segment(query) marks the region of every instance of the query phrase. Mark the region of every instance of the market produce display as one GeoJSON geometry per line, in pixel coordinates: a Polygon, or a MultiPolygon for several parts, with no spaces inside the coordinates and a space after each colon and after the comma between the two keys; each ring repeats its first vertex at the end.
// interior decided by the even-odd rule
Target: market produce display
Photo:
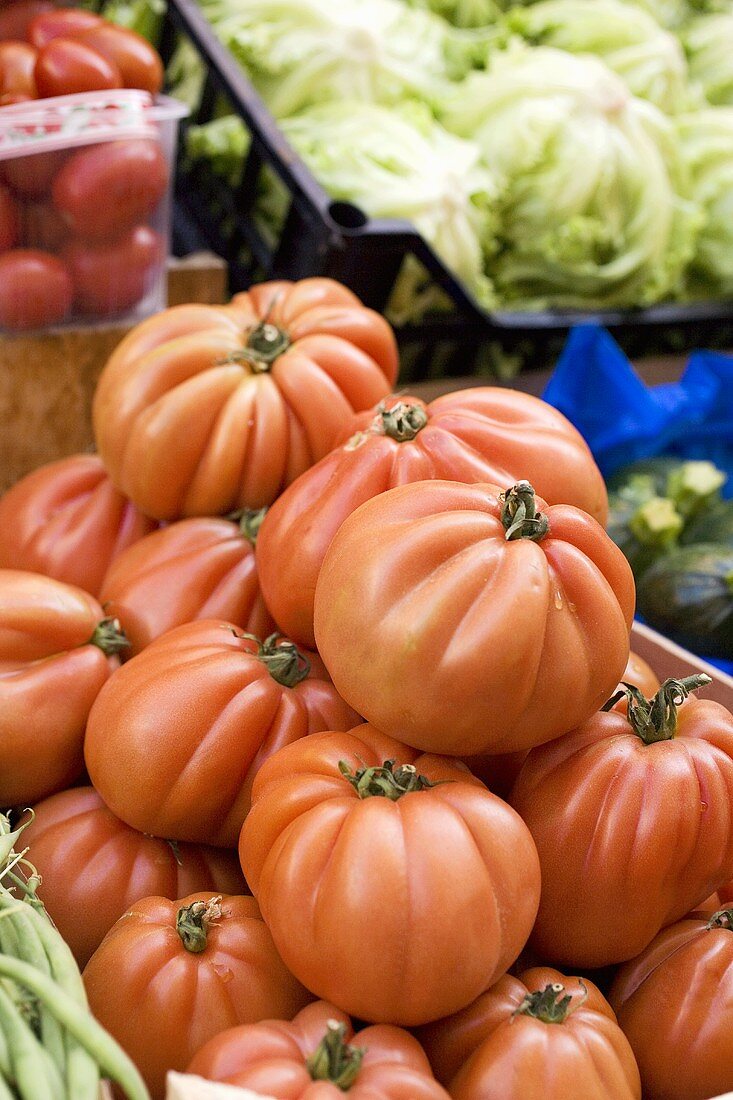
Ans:
{"type": "Polygon", "coordinates": [[[728,477],[709,461],[687,461],[671,456],[661,456],[620,468],[609,480],[609,533],[630,561],[636,578],[638,611],[650,625],[700,655],[729,659],[733,658],[733,501],[721,499],[721,490],[728,477]]]}
{"type": "Polygon", "coordinates": [[[448,394],[431,403],[389,391],[398,372],[394,336],[387,322],[330,279],[259,285],[227,306],[182,305],[146,320],[124,338],[101,374],[93,412],[100,455],[69,457],[23,478],[0,504],[0,705],[5,755],[0,780],[0,925],[0,1100],[96,1100],[100,1073],[133,1100],[166,1100],[243,1086],[248,1100],[706,1100],[733,1084],[733,1042],[721,998],[733,893],[733,715],[706,696],[712,681],[705,673],[665,680],[629,647],[636,588],[631,566],[603,524],[637,539],[673,514],[639,584],[677,553],[702,552],[696,536],[726,538],[720,474],[711,465],[659,459],[605,484],[582,438],[558,412],[536,399],[495,386],[448,394]],[[691,1019],[690,1072],[669,1075],[685,1044],[675,1030],[680,996],[691,1019]],[[51,932],[65,960],[54,971],[51,932]]]}
{"type": "MultiPolygon", "coordinates": [[[[545,309],[632,309],[664,302],[727,298],[730,294],[729,221],[725,214],[731,159],[728,116],[733,74],[730,48],[733,14],[730,0],[710,4],[673,0],[544,0],[530,4],[481,0],[433,0],[410,5],[402,0],[351,0],[335,5],[326,0],[201,0],[202,11],[264,101],[286,138],[333,200],[354,204],[371,219],[408,219],[482,309],[533,312],[545,309]]],[[[222,101],[211,120],[188,130],[185,147],[192,162],[206,160],[216,174],[238,185],[251,134],[222,101]]],[[[389,311],[399,323],[452,307],[445,295],[409,257],[393,287],[389,311]]],[[[197,107],[204,76],[198,55],[183,42],[167,73],[176,95],[197,107]]],[[[273,172],[258,178],[254,222],[278,236],[288,199],[273,172]]]]}

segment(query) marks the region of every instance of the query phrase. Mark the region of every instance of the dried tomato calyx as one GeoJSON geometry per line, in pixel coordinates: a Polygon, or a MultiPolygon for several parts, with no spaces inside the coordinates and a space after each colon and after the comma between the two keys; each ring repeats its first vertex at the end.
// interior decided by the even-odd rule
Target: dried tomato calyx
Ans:
{"type": "Polygon", "coordinates": [[[728,908],[717,911],[712,915],[706,925],[706,930],[711,930],[715,928],[723,928],[729,930],[733,930],[733,910],[728,908]]]}
{"type": "Polygon", "coordinates": [[[655,695],[649,701],[635,685],[624,682],[603,707],[603,711],[611,710],[615,703],[626,696],[627,702],[627,719],[634,732],[646,744],[673,739],[677,728],[677,710],[691,692],[712,682],[711,676],[701,673],[677,680],[671,678],[664,681],[655,695]]]}
{"type": "Polygon", "coordinates": [[[549,532],[549,518],[537,510],[534,489],[528,481],[520,481],[499,496],[502,503],[501,520],[506,532],[505,538],[509,541],[522,538],[540,542],[549,532]]]}
{"type": "MultiPolygon", "coordinates": [[[[526,1015],[540,1020],[545,1023],[563,1023],[568,1016],[573,997],[565,992],[565,987],[560,983],[550,983],[541,990],[527,994],[515,1011],[512,1016],[526,1015]]],[[[588,996],[582,981],[581,986],[586,996],[588,996]]]]}
{"type": "Polygon", "coordinates": [[[373,430],[378,434],[383,434],[399,442],[412,441],[428,422],[427,412],[423,406],[415,403],[401,401],[388,408],[381,404],[372,425],[373,430]]]}
{"type": "Polygon", "coordinates": [[[352,785],[361,799],[374,796],[383,797],[396,801],[404,795],[437,786],[441,781],[431,781],[426,777],[418,773],[414,765],[396,765],[396,760],[386,760],[382,766],[364,767],[352,772],[347,762],[342,760],[338,765],[342,776],[352,785]]]}
{"type": "Polygon", "coordinates": [[[109,617],[102,620],[98,623],[88,643],[96,646],[101,649],[106,656],[113,656],[128,648],[130,644],[121,626],[120,621],[116,618],[109,617]]]}
{"type": "Polygon", "coordinates": [[[263,642],[254,635],[246,632],[235,636],[255,642],[258,648],[255,656],[264,663],[273,679],[283,686],[294,687],[309,676],[311,669],[310,662],[303,652],[291,641],[278,633],[271,634],[263,642]]]}
{"type": "Polygon", "coordinates": [[[196,954],[204,951],[207,945],[209,927],[222,916],[221,902],[222,896],[215,896],[206,901],[196,901],[187,906],[183,906],[177,913],[176,922],[176,929],[186,950],[196,954]]]}
{"type": "Polygon", "coordinates": [[[231,512],[225,517],[230,521],[238,525],[240,533],[254,546],[262,523],[268,510],[266,506],[259,509],[242,509],[231,512]]]}
{"type": "Polygon", "coordinates": [[[306,1067],[313,1081],[325,1080],[332,1083],[344,1091],[348,1091],[357,1078],[366,1049],[352,1046],[345,1042],[346,1025],[329,1019],[325,1036],[319,1045],[306,1061],[306,1067]]]}

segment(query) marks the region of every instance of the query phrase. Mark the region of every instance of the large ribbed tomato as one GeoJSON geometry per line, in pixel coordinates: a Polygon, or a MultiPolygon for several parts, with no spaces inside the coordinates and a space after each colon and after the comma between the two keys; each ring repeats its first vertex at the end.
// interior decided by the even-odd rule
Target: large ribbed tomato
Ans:
{"type": "Polygon", "coordinates": [[[81,589],[35,573],[0,568],[0,807],[30,804],[70,785],[83,771],[82,745],[88,713],[100,690],[120,662],[116,654],[126,642],[94,597],[81,589]]]}
{"type": "Polygon", "coordinates": [[[318,649],[341,695],[366,719],[395,738],[424,750],[457,754],[503,753],[527,748],[559,736],[593,714],[614,689],[626,665],[635,595],[633,577],[628,562],[595,519],[568,505],[547,506],[524,481],[505,492],[493,485],[468,485],[436,480],[396,487],[362,504],[341,526],[326,554],[316,587],[314,623],[318,649]]]}
{"type": "Polygon", "coordinates": [[[259,586],[254,550],[261,513],[246,512],[236,523],[223,518],[193,518],[179,521],[155,531],[120,555],[106,574],[100,596],[107,612],[119,619],[130,643],[130,655],[135,654],[164,632],[184,623],[205,618],[223,618],[244,630],[264,638],[275,629],[275,624],[264,603],[259,586]]]}
{"type": "Polygon", "coordinates": [[[351,1020],[341,1010],[325,1001],[317,1001],[303,1008],[292,1021],[270,1020],[226,1030],[205,1044],[193,1058],[187,1072],[210,1080],[230,1084],[276,1100],[335,1100],[346,1095],[352,1100],[448,1100],[448,1094],[434,1078],[428,1061],[418,1042],[405,1030],[389,1025],[374,1025],[364,1028],[355,1036],[351,1020]]]}
{"type": "Polygon", "coordinates": [[[132,827],[161,837],[234,847],[249,806],[252,781],[260,765],[278,748],[317,730],[351,728],[358,717],[336,693],[316,655],[305,656],[284,639],[274,636],[261,645],[229,623],[218,620],[200,620],[169,630],[121,668],[91,713],[83,752],[92,782],[112,811],[132,827]]]}
{"type": "Polygon", "coordinates": [[[643,950],[662,927],[680,918],[733,876],[733,716],[719,703],[686,696],[694,681],[666,681],[652,703],[630,691],[629,717],[613,711],[598,713],[566,736],[532,751],[523,765],[509,799],[535,836],[542,867],[542,897],[531,943],[541,956],[575,966],[597,967],[628,960],[643,950]]]}
{"type": "Polygon", "coordinates": [[[141,323],[118,346],[103,371],[94,397],[93,418],[98,447],[114,482],[146,513],[165,520],[190,515],[215,515],[246,507],[258,508],[271,503],[292,480],[327,453],[355,412],[367,409],[389,393],[398,365],[395,337],[385,319],[362,305],[350,291],[328,278],[310,278],[297,283],[267,282],[236,296],[228,306],[175,306],[141,323]]]}
{"type": "Polygon", "coordinates": [[[104,576],[112,560],[127,547],[153,530],[157,524],[140,513],[112,484],[99,457],[92,454],[77,454],[47,464],[28,474],[7,491],[0,501],[0,566],[37,572],[80,587],[97,597],[104,576]]]}
{"type": "Polygon", "coordinates": [[[230,1027],[269,1018],[291,1017],[312,998],[283,965],[252,896],[212,896],[210,892],[198,892],[176,901],[151,896],[134,904],[113,926],[85,968],[83,977],[92,1013],[130,1055],[145,1079],[153,1100],[163,1100],[166,1070],[184,1070],[197,1050],[213,1036],[230,1027]]]}
{"type": "Polygon", "coordinates": [[[565,976],[556,970],[544,967],[535,967],[521,973],[519,978],[506,973],[492,986],[461,1011],[415,1030],[415,1034],[426,1053],[437,1079],[448,1086],[459,1070],[473,1053],[501,1023],[512,1017],[529,993],[539,992],[549,984],[562,983],[566,993],[576,1005],[582,1002],[585,1007],[615,1018],[609,1004],[594,984],[586,979],[565,976]]]}
{"type": "Polygon", "coordinates": [[[318,574],[326,551],[341,523],[363,502],[397,485],[435,478],[471,483],[512,484],[520,476],[527,477],[541,496],[551,504],[571,503],[606,523],[607,497],[603,479],[583,438],[556,409],[527,394],[503,388],[479,387],[450,393],[427,405],[415,397],[389,397],[373,410],[355,417],[347,429],[345,441],[297,480],[275,503],[263,524],[258,558],[264,596],[278,624],[296,641],[313,647],[313,598],[318,574]]]}
{"type": "Polygon", "coordinates": [[[733,1086],[733,910],[725,909],[714,914],[696,912],[660,932],[642,954],[619,969],[608,996],[639,1064],[645,1100],[704,1100],[730,1091],[733,1086]]]}
{"type": "Polygon", "coordinates": [[[499,978],[523,948],[534,920],[539,892],[538,858],[522,820],[458,763],[448,758],[418,754],[364,723],[347,733],[319,733],[282,749],[263,764],[253,785],[251,808],[240,837],[240,856],[246,877],[285,963],[310,990],[361,1019],[415,1026],[457,1010],[499,978]]]}
{"type": "Polygon", "coordinates": [[[24,844],[30,845],[32,863],[42,878],[38,893],[54,923],[73,952],[78,964],[82,969],[115,922],[135,902],[152,895],[174,899],[196,892],[246,893],[246,887],[236,855],[222,849],[184,843],[177,844],[137,832],[122,822],[107,808],[93,787],[83,786],[60,792],[34,805],[34,816],[23,835],[24,844]]]}
{"type": "Polygon", "coordinates": [[[639,1072],[629,1043],[614,1017],[613,1011],[597,989],[588,983],[588,996],[584,1000],[581,979],[566,979],[556,972],[540,969],[525,973],[517,984],[524,993],[517,1005],[515,989],[505,990],[495,999],[504,1003],[483,1008],[480,1021],[474,1021],[479,1044],[451,1081],[449,1090],[452,1100],[543,1100],[641,1100],[639,1072]]]}

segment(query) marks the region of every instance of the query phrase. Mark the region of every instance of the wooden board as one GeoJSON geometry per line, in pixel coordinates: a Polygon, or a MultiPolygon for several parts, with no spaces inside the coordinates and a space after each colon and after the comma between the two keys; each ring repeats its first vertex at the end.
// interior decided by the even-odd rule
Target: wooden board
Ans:
{"type": "MultiPolygon", "coordinates": [[[[0,335],[0,493],[22,476],[46,462],[74,453],[92,449],[91,404],[98,377],[109,355],[131,326],[117,323],[93,327],[72,327],[55,329],[41,334],[0,335]]],[[[226,301],[226,264],[213,254],[204,253],[171,262],[169,268],[169,301],[171,305],[193,301],[214,304],[226,301]]]]}

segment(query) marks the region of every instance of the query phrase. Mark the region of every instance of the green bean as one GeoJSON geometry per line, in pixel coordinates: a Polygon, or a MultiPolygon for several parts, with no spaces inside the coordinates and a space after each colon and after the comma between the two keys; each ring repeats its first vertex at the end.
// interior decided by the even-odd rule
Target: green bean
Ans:
{"type": "MultiPolygon", "coordinates": [[[[29,906],[24,902],[19,902],[0,888],[0,948],[2,952],[24,960],[37,968],[41,972],[51,974],[50,962],[29,912],[29,906]],[[16,944],[11,944],[11,934],[15,934],[16,944]]],[[[66,1049],[63,1032],[58,1022],[48,1010],[39,1005],[39,1016],[42,1042],[62,1074],[66,1074],[66,1049]]]]}
{"type": "Polygon", "coordinates": [[[0,990],[0,1027],[4,1033],[11,1055],[11,1070],[18,1093],[22,1100],[64,1100],[65,1095],[63,1083],[57,1069],[36,1038],[31,1029],[23,1020],[17,1011],[13,1003],[4,990],[0,990]]]}
{"type": "Polygon", "coordinates": [[[0,1071],[0,1100],[16,1100],[16,1095],[13,1089],[11,1090],[9,1079],[4,1073],[0,1071]]]}
{"type": "Polygon", "coordinates": [[[0,955],[0,976],[10,978],[33,993],[44,1003],[60,1022],[94,1058],[104,1073],[122,1088],[130,1100],[150,1100],[150,1095],[135,1065],[115,1041],[94,1018],[67,993],[49,978],[20,960],[0,955]]]}
{"type": "MultiPolygon", "coordinates": [[[[24,903],[26,924],[36,934],[47,961],[45,969],[59,985],[83,1007],[87,1008],[86,994],[77,964],[70,949],[52,924],[39,900],[37,908],[28,901],[24,903]]],[[[61,1060],[65,1067],[69,1096],[82,1098],[97,1093],[99,1085],[99,1070],[94,1060],[74,1036],[66,1033],[63,1040],[65,1049],[61,1060]]],[[[1,915],[11,896],[0,890],[0,925],[3,919],[1,915]]]]}
{"type": "Polygon", "coordinates": [[[11,1075],[11,1065],[10,1054],[4,1032],[0,1027],[0,1076],[7,1078],[11,1075]]]}

